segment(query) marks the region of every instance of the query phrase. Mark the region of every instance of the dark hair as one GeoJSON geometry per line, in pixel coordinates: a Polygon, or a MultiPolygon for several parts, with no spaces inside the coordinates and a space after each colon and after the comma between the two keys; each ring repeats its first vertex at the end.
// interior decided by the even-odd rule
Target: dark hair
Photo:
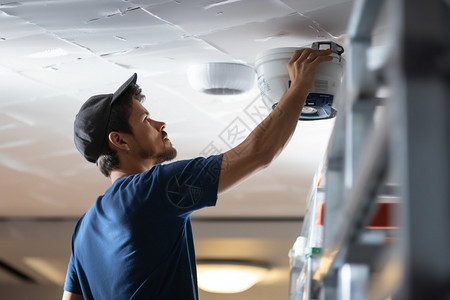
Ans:
{"type": "Polygon", "coordinates": [[[133,134],[132,129],[129,124],[129,117],[130,117],[133,98],[142,103],[145,99],[145,96],[141,92],[141,88],[136,84],[131,84],[117,100],[113,104],[111,108],[110,117],[108,125],[107,134],[103,148],[99,157],[96,162],[96,164],[104,176],[109,177],[112,170],[118,168],[120,163],[119,158],[115,150],[111,149],[109,146],[109,141],[108,136],[113,131],[133,134]]]}

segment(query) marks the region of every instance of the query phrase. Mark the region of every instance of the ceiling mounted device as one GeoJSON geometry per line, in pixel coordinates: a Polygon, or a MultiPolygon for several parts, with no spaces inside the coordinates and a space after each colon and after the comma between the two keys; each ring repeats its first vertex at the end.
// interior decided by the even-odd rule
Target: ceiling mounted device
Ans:
{"type": "Polygon", "coordinates": [[[240,293],[250,288],[257,283],[265,278],[269,270],[266,266],[259,264],[249,262],[220,260],[208,260],[204,261],[199,261],[197,265],[198,281],[199,288],[208,292],[217,293],[240,293]]]}
{"type": "MultiPolygon", "coordinates": [[[[344,60],[341,55],[344,51],[343,47],[333,42],[325,41],[327,42],[316,42],[312,44],[311,48],[324,50],[331,49],[333,60],[329,62],[322,63],[318,68],[316,74],[313,88],[311,92],[307,97],[303,110],[299,119],[302,120],[314,120],[329,119],[335,117],[337,112],[336,107],[337,105],[336,96],[341,84],[344,71],[344,60]]],[[[264,104],[271,110],[278,104],[278,102],[290,86],[290,80],[288,70],[286,66],[292,55],[295,50],[305,48],[284,47],[271,49],[262,52],[257,55],[255,63],[258,80],[258,84],[264,104]]]]}
{"type": "Polygon", "coordinates": [[[192,88],[200,92],[215,95],[234,95],[243,93],[248,91],[255,85],[255,72],[253,68],[247,65],[239,63],[219,62],[207,63],[194,65],[188,68],[188,80],[192,88]]]}

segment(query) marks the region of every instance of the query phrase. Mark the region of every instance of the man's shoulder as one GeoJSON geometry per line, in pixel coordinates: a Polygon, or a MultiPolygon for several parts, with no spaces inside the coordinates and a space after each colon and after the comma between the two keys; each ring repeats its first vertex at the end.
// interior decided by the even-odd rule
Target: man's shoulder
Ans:
{"type": "Polygon", "coordinates": [[[152,170],[156,173],[163,171],[172,169],[183,168],[187,166],[195,168],[203,168],[209,165],[214,164],[221,163],[223,154],[219,154],[217,155],[213,155],[208,157],[204,157],[200,156],[188,159],[182,159],[180,160],[158,165],[148,171],[143,173],[144,174],[152,170]]]}

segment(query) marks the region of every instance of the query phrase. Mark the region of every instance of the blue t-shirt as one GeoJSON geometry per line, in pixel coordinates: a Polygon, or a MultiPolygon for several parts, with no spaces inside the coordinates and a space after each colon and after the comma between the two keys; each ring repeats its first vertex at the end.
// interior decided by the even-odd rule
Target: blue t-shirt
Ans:
{"type": "Polygon", "coordinates": [[[79,220],[75,228],[72,239],[72,251],[64,289],[72,293],[83,294],[84,299],[185,299],[198,299],[196,266],[190,215],[195,210],[208,206],[214,206],[216,202],[222,155],[190,160],[180,161],[165,165],[158,165],[144,173],[117,179],[114,183],[79,220]]]}

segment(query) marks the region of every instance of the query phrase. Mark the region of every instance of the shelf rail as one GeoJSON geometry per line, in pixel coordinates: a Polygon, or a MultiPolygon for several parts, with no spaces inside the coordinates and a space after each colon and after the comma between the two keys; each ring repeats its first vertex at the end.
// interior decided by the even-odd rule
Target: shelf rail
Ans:
{"type": "MultiPolygon", "coordinates": [[[[303,270],[302,297],[297,299],[344,300],[385,299],[450,299],[450,157],[450,2],[446,0],[355,0],[348,30],[347,61],[344,89],[334,129],[324,164],[325,184],[319,192],[311,193],[312,197],[321,196],[325,202],[323,216],[323,233],[320,246],[313,255],[308,256],[303,270]],[[368,227],[378,204],[386,199],[396,202],[393,221],[398,226],[381,230],[368,227]],[[383,13],[389,29],[378,57],[382,58],[375,68],[372,63],[374,31],[383,13]],[[384,88],[389,92],[382,97],[378,96],[384,88]]],[[[306,215],[302,235],[308,238],[317,217],[306,215]]],[[[308,199],[308,203],[317,205],[317,199],[308,199]]],[[[316,213],[316,208],[307,211],[316,213]]]]}

